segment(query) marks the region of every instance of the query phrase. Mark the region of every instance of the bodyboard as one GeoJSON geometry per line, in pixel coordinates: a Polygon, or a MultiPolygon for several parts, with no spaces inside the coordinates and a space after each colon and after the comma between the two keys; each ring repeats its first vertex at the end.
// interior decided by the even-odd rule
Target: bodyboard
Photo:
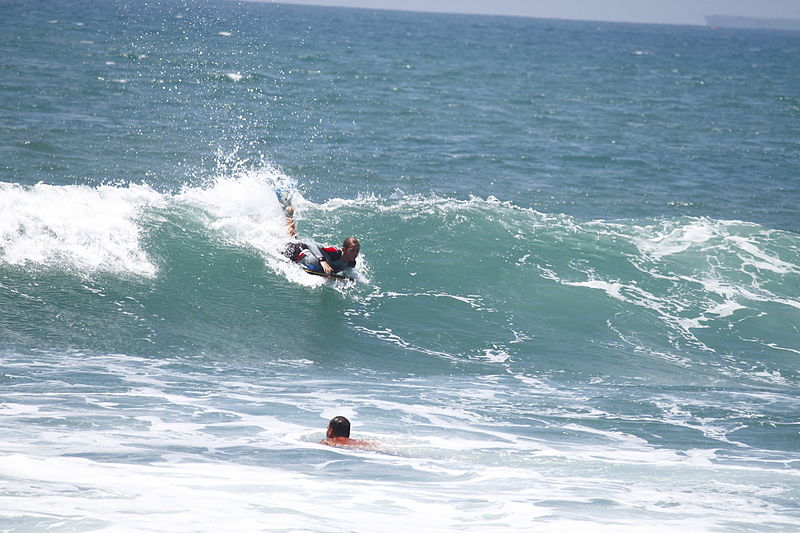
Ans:
{"type": "Polygon", "coordinates": [[[306,273],[313,275],[330,279],[347,281],[354,282],[357,280],[354,277],[336,274],[326,274],[325,272],[321,271],[314,270],[302,264],[301,267],[306,273]]]}

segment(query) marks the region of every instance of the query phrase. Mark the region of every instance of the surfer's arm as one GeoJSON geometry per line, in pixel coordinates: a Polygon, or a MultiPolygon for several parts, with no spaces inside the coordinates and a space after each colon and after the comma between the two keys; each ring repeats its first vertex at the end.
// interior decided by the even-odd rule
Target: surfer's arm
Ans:
{"type": "Polygon", "coordinates": [[[333,268],[330,265],[324,258],[320,260],[320,265],[323,270],[325,274],[332,275],[334,272],[333,268]]]}
{"type": "Polygon", "coordinates": [[[309,253],[314,257],[316,261],[322,269],[324,273],[329,275],[333,273],[333,269],[329,263],[327,257],[317,244],[313,243],[308,243],[308,249],[309,253]]]}
{"type": "Polygon", "coordinates": [[[313,243],[307,243],[307,251],[310,256],[313,257],[313,263],[323,269],[326,274],[330,274],[332,270],[326,259],[325,255],[317,244],[313,243]]]}

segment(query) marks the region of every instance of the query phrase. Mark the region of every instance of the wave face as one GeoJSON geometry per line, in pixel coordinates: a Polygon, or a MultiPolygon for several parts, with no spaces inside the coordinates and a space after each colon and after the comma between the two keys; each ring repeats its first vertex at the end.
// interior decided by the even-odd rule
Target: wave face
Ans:
{"type": "Polygon", "coordinates": [[[796,34],[379,11],[214,1],[118,2],[4,0],[0,27],[0,529],[71,531],[342,531],[795,531],[800,518],[798,400],[800,381],[800,158],[800,91],[796,34]],[[334,282],[305,274],[280,253],[289,241],[279,197],[291,200],[301,238],[337,245],[350,234],[362,242],[355,283],[334,282]],[[352,419],[354,437],[375,442],[373,450],[322,447],[326,423],[337,414],[352,419]]]}
{"type": "MultiPolygon", "coordinates": [[[[220,354],[245,350],[261,357],[263,342],[278,343],[293,320],[317,330],[313,316],[328,314],[346,317],[346,331],[360,340],[357,351],[397,350],[451,363],[465,373],[500,366],[512,372],[564,372],[570,379],[663,380],[667,383],[782,382],[796,378],[797,330],[774,326],[793,323],[800,309],[797,235],[743,222],[688,217],[630,222],[580,221],[565,215],[545,214],[492,198],[460,200],[434,195],[336,199],[316,204],[293,192],[300,231],[338,245],[337,228],[346,227],[364,239],[357,287],[341,286],[304,274],[280,254],[288,239],[275,190],[294,186],[279,172],[269,166],[165,195],[147,186],[5,186],[0,249],[4,278],[5,337],[24,347],[38,347],[44,338],[65,348],[90,348],[143,355],[188,349],[220,354]],[[321,306],[310,303],[330,289],[342,295],[321,306]],[[132,342],[117,345],[120,335],[132,342]]],[[[312,339],[297,340],[308,351],[320,348],[312,339]]]]}

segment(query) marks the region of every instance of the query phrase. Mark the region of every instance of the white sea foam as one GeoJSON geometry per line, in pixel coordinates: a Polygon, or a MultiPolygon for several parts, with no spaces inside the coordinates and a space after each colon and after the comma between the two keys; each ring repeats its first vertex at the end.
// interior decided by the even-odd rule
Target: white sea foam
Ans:
{"type": "Polygon", "coordinates": [[[717,226],[706,219],[697,219],[687,224],[672,228],[668,227],[661,231],[657,231],[655,235],[647,235],[635,241],[636,244],[643,253],[657,260],[667,256],[686,251],[691,247],[704,243],[720,235],[717,226]]]}
{"type": "MultiPolygon", "coordinates": [[[[174,199],[177,203],[200,208],[205,214],[205,223],[212,237],[219,238],[230,244],[258,251],[263,257],[267,266],[294,283],[310,286],[330,285],[340,292],[346,292],[351,287],[347,284],[333,283],[321,277],[310,276],[288,260],[282,253],[290,238],[286,230],[286,219],[278,197],[278,192],[290,200],[295,210],[295,221],[302,221],[306,209],[311,205],[297,189],[294,181],[272,166],[265,164],[255,169],[241,168],[242,162],[232,158],[227,164],[233,168],[228,171],[222,166],[217,177],[208,184],[198,187],[185,187],[174,199]]],[[[355,278],[368,284],[368,260],[362,253],[354,273],[355,278]]]]}
{"type": "Polygon", "coordinates": [[[726,241],[746,254],[743,258],[743,266],[752,266],[757,269],[761,270],[765,270],[781,274],[787,274],[792,273],[796,274],[800,273],[800,266],[792,263],[787,262],[775,257],[760,249],[757,244],[745,238],[736,236],[727,236],[726,241]]]}
{"type": "Polygon", "coordinates": [[[59,264],[80,272],[107,271],[145,276],[155,276],[157,268],[140,246],[141,230],[137,220],[143,209],[164,204],[164,198],[148,186],[132,185],[126,187],[104,186],[97,187],[79,186],[57,186],[42,184],[28,187],[0,182],[0,261],[15,265],[44,265],[59,264]]]}
{"type": "Polygon", "coordinates": [[[281,207],[270,182],[271,173],[257,172],[244,172],[236,178],[220,177],[204,187],[185,187],[175,198],[177,202],[202,208],[208,215],[207,222],[209,227],[237,244],[250,245],[261,249],[273,243],[276,238],[287,238],[281,207]]]}
{"type": "MultiPolygon", "coordinates": [[[[149,209],[181,206],[197,208],[210,237],[237,246],[254,249],[263,254],[268,266],[295,282],[311,286],[326,284],[324,279],[306,275],[280,253],[289,239],[286,229],[286,221],[276,195],[276,189],[290,190],[300,219],[305,201],[288,178],[268,165],[250,171],[235,165],[233,170],[224,172],[204,186],[186,187],[175,195],[159,193],[146,185],[60,186],[41,184],[30,187],[0,182],[0,262],[15,265],[55,266],[80,273],[105,272],[151,277],[156,276],[158,268],[143,249],[141,218],[149,209]]],[[[366,261],[362,256],[358,274],[365,281],[366,261]]]]}
{"type": "Polygon", "coordinates": [[[497,363],[501,363],[505,362],[509,360],[510,356],[507,351],[504,350],[495,346],[494,348],[488,348],[483,350],[484,355],[490,362],[497,363]]]}
{"type": "MultiPolygon", "coordinates": [[[[572,262],[569,270],[537,265],[542,277],[564,285],[604,291],[610,298],[641,307],[654,313],[673,331],[700,350],[713,351],[714,347],[700,340],[696,331],[748,316],[744,311],[755,311],[761,316],[762,303],[779,304],[798,309],[799,300],[770,292],[769,275],[797,276],[798,266],[767,251],[772,240],[780,237],[774,232],[754,224],[706,219],[690,219],[678,221],[665,221],[655,226],[640,227],[599,221],[586,224],[579,232],[611,239],[637,273],[626,274],[625,267],[599,271],[604,265],[593,266],[594,260],[572,262]],[[626,243],[634,244],[637,251],[631,252],[624,249],[626,243]]],[[[618,330],[621,338],[629,336],[618,330]]]]}
{"type": "MultiPolygon", "coordinates": [[[[791,514],[781,502],[790,496],[799,474],[780,465],[720,464],[717,449],[672,449],[626,432],[603,411],[589,408],[579,391],[522,376],[535,390],[520,397],[515,377],[477,376],[364,381],[352,374],[346,387],[340,375],[312,380],[295,371],[291,387],[247,373],[220,378],[213,369],[197,363],[189,377],[182,365],[127,356],[41,355],[38,367],[52,371],[50,383],[30,384],[14,393],[6,387],[0,393],[4,410],[0,443],[0,515],[11,524],[34,519],[39,527],[166,531],[207,529],[258,530],[268,523],[270,529],[321,531],[341,526],[327,511],[333,506],[348,516],[348,529],[369,531],[391,519],[391,527],[429,531],[578,530],[607,531],[716,531],[732,523],[750,527],[768,522],[776,527],[789,528],[791,514]],[[320,446],[326,420],[336,414],[351,417],[355,436],[375,441],[380,448],[370,451],[320,446]],[[97,372],[123,376],[127,383],[144,386],[99,388],[91,376],[97,372]],[[59,371],[84,378],[78,383],[60,382],[59,371]],[[49,390],[42,398],[32,386],[49,390]]],[[[699,428],[723,445],[712,418],[694,425],[686,397],[661,400],[662,415],[618,417],[621,422],[667,423],[691,431],[699,428]]],[[[28,358],[3,357],[5,369],[27,368],[28,358]]]]}

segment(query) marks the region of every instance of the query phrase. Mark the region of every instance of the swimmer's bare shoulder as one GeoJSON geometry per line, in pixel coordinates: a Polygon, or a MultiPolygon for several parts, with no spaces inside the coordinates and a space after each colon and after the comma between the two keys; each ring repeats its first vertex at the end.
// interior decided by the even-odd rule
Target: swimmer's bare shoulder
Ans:
{"type": "Polygon", "coordinates": [[[353,439],[346,437],[330,437],[332,438],[327,438],[321,441],[321,444],[334,447],[354,447],[368,449],[376,449],[376,445],[370,442],[361,440],[353,439]]]}
{"type": "Polygon", "coordinates": [[[350,438],[350,422],[346,417],[340,416],[336,416],[330,420],[326,432],[326,438],[320,442],[322,444],[334,447],[352,447],[366,449],[376,449],[375,444],[368,441],[357,440],[350,438]]]}

